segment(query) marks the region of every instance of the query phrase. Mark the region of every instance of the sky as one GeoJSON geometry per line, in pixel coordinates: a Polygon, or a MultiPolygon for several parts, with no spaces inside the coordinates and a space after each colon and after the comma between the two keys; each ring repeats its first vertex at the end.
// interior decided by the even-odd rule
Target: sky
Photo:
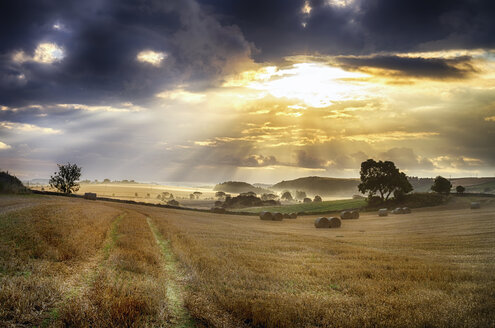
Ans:
{"type": "Polygon", "coordinates": [[[189,0],[93,0],[79,1],[57,0],[7,0],[0,3],[0,170],[7,170],[22,179],[47,178],[57,169],[56,163],[75,163],[82,167],[82,179],[98,179],[214,183],[230,180],[269,183],[305,176],[358,177],[361,162],[369,158],[392,161],[408,175],[426,177],[495,176],[495,2],[491,0],[189,0]]]}

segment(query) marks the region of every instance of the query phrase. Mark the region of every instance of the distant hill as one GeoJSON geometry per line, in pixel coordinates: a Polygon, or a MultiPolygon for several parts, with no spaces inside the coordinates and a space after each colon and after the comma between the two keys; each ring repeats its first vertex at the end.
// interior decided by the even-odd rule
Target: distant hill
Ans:
{"type": "MultiPolygon", "coordinates": [[[[489,177],[475,178],[470,177],[466,178],[454,178],[450,179],[454,190],[459,185],[466,187],[466,192],[472,192],[479,193],[486,192],[490,193],[495,191],[495,177],[489,177]]],[[[434,182],[434,178],[423,178],[409,177],[408,179],[414,189],[414,192],[426,192],[430,191],[430,189],[434,182]]]]}
{"type": "Polygon", "coordinates": [[[310,176],[312,177],[306,177],[280,182],[272,186],[272,189],[279,191],[287,190],[292,191],[299,190],[304,191],[310,195],[331,196],[350,196],[358,193],[357,187],[360,181],[356,179],[330,178],[326,177],[310,176]]]}
{"type": "Polygon", "coordinates": [[[0,193],[23,193],[27,192],[27,189],[17,177],[11,175],[7,172],[0,172],[0,193]]]}
{"type": "Polygon", "coordinates": [[[257,187],[245,182],[232,181],[228,181],[215,185],[214,190],[217,191],[222,191],[228,193],[243,193],[251,191],[257,194],[269,193],[271,191],[263,188],[257,187]]]}
{"type": "Polygon", "coordinates": [[[432,185],[433,185],[434,179],[432,178],[426,178],[408,177],[408,180],[411,184],[413,188],[413,192],[429,192],[432,185]]]}
{"type": "Polygon", "coordinates": [[[48,179],[36,178],[38,179],[33,179],[25,181],[23,182],[30,185],[48,185],[49,183],[49,179],[48,179]]]}

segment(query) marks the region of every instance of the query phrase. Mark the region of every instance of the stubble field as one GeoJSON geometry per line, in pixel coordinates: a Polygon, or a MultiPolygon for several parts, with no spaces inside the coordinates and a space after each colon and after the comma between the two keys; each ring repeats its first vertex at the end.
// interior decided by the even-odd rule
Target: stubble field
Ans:
{"type": "Polygon", "coordinates": [[[494,327],[495,320],[495,204],[484,204],[480,210],[470,210],[462,203],[382,218],[373,213],[363,214],[359,220],[344,221],[341,229],[314,229],[312,216],[278,222],[263,221],[251,216],[223,215],[46,196],[0,197],[0,321],[6,326],[145,326],[284,327],[494,327]]]}

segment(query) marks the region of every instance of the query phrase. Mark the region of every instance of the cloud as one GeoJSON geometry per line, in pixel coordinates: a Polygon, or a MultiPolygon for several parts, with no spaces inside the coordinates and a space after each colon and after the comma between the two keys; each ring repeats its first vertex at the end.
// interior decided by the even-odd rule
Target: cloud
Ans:
{"type": "Polygon", "coordinates": [[[462,156],[440,156],[433,159],[433,160],[438,167],[446,169],[451,168],[463,170],[468,169],[478,168],[482,167],[485,163],[481,159],[473,158],[462,156]]]}
{"type": "Polygon", "coordinates": [[[249,155],[251,156],[246,157],[242,159],[239,166],[253,167],[257,167],[270,166],[279,164],[275,156],[249,155]]]}
{"type": "Polygon", "coordinates": [[[167,54],[163,52],[157,52],[150,50],[143,50],[138,53],[136,57],[138,61],[151,64],[151,65],[156,66],[160,66],[162,61],[166,58],[167,54]]]}
{"type": "Polygon", "coordinates": [[[296,152],[296,161],[295,165],[299,167],[306,168],[325,168],[328,166],[328,162],[316,156],[310,155],[304,150],[300,150],[296,152]]]}
{"type": "Polygon", "coordinates": [[[31,124],[20,123],[8,122],[2,121],[4,122],[0,122],[0,128],[6,129],[9,130],[15,130],[25,132],[30,132],[46,134],[58,134],[62,133],[62,131],[57,129],[49,128],[42,127],[31,124]]]}
{"type": "Polygon", "coordinates": [[[345,136],[345,138],[349,140],[360,141],[365,141],[369,143],[381,142],[388,141],[394,141],[412,139],[422,139],[439,135],[439,132],[418,132],[396,131],[388,131],[386,132],[380,132],[365,134],[357,134],[345,136]]]}
{"type": "Polygon", "coordinates": [[[0,53],[0,98],[5,106],[24,106],[33,102],[52,103],[82,103],[90,105],[106,102],[121,102],[148,103],[156,93],[185,83],[194,84],[202,88],[220,83],[223,76],[245,66],[253,65],[251,58],[252,44],[246,41],[241,31],[233,25],[221,25],[212,13],[205,12],[195,0],[175,0],[164,3],[151,0],[141,1],[138,7],[133,1],[106,0],[102,1],[90,0],[76,3],[54,0],[28,4],[22,1],[2,3],[0,10],[0,33],[2,40],[0,53]],[[64,31],[54,28],[54,25],[66,27],[64,31]],[[52,64],[50,69],[46,69],[48,62],[52,64]]]}
{"type": "Polygon", "coordinates": [[[3,150],[10,149],[13,148],[9,145],[5,143],[0,141],[0,150],[3,150]]]}
{"type": "Polygon", "coordinates": [[[433,170],[435,167],[432,161],[426,158],[421,157],[415,154],[412,148],[398,147],[396,148],[392,148],[380,154],[379,157],[382,160],[386,160],[393,161],[399,169],[404,170],[433,170]]]}
{"type": "Polygon", "coordinates": [[[463,56],[451,59],[438,58],[407,57],[390,55],[386,56],[382,55],[374,55],[376,56],[358,57],[338,57],[337,62],[341,64],[343,68],[354,70],[364,70],[367,68],[378,68],[386,71],[391,71],[398,75],[421,78],[446,79],[457,78],[455,79],[466,78],[476,71],[473,66],[472,61],[472,57],[468,56],[463,56]]]}
{"type": "Polygon", "coordinates": [[[337,55],[359,55],[376,53],[385,51],[398,52],[424,50],[493,48],[495,44],[495,23],[493,19],[495,12],[495,4],[489,0],[472,1],[468,0],[437,1],[421,0],[365,0],[346,1],[340,0],[327,1],[315,0],[306,1],[300,0],[241,0],[233,2],[228,0],[201,0],[226,22],[234,22],[239,25],[247,39],[253,42],[260,51],[257,56],[264,59],[279,60],[282,56],[305,53],[315,53],[337,55]],[[312,10],[303,10],[307,3],[312,10]]]}

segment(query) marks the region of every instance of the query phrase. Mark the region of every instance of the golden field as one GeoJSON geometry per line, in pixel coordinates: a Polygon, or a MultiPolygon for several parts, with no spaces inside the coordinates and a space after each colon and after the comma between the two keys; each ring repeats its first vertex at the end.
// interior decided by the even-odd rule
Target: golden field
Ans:
{"type": "Polygon", "coordinates": [[[364,213],[359,220],[343,221],[341,229],[314,229],[314,216],[300,217],[296,220],[262,221],[252,216],[224,215],[49,196],[1,196],[0,201],[0,321],[6,326],[103,326],[170,327],[183,326],[242,327],[494,327],[495,320],[495,203],[483,203],[481,210],[469,210],[464,199],[445,206],[417,210],[408,215],[392,215],[382,218],[373,213],[364,213]]]}

